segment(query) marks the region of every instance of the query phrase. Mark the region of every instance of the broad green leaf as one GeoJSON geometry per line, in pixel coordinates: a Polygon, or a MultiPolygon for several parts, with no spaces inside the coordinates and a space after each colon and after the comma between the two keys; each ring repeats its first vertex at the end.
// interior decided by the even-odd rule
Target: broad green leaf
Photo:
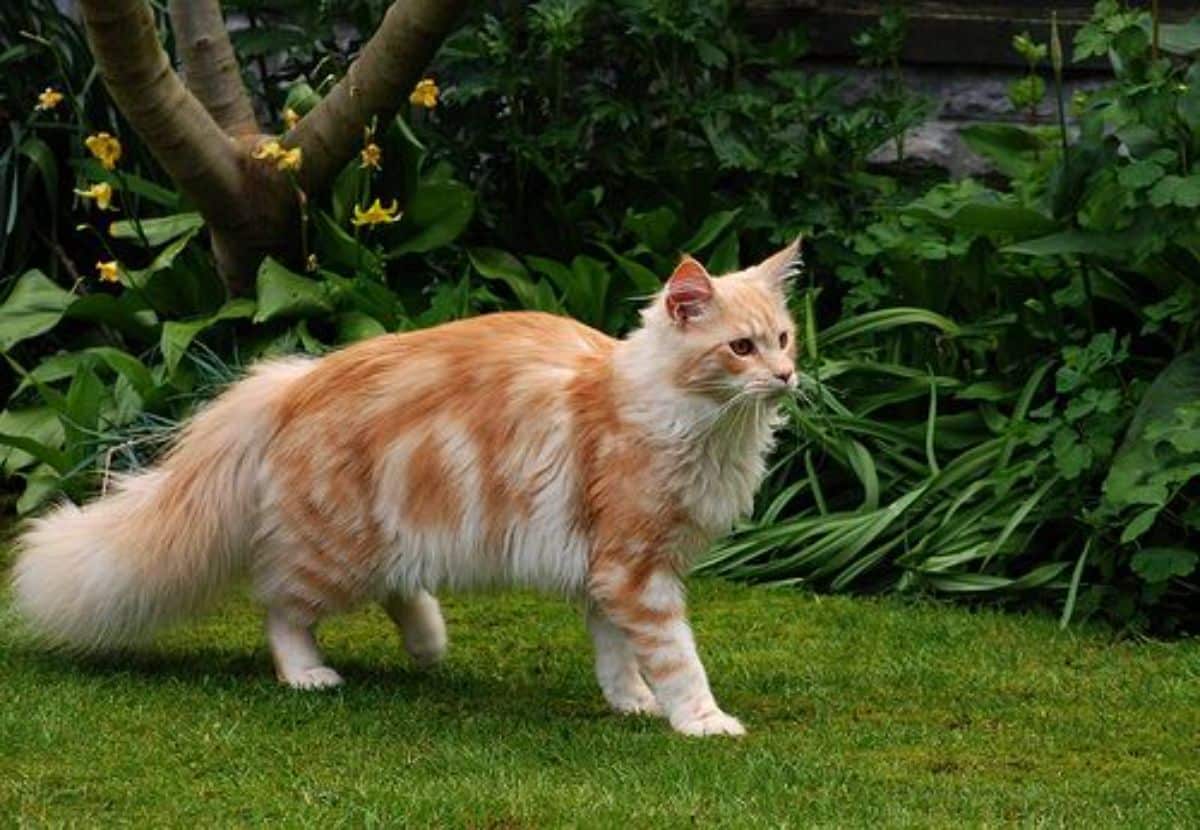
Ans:
{"type": "Polygon", "coordinates": [[[1163,582],[1173,577],[1188,577],[1195,569],[1199,558],[1196,552],[1184,548],[1174,547],[1149,547],[1136,552],[1131,561],[1131,567],[1143,580],[1149,583],[1163,582]]]}
{"type": "Polygon", "coordinates": [[[389,257],[412,253],[422,253],[445,245],[458,238],[469,224],[474,212],[474,193],[468,186],[456,181],[443,181],[421,184],[406,208],[402,220],[398,226],[399,232],[410,232],[411,236],[388,252],[389,257]]]}
{"type": "Polygon", "coordinates": [[[1182,56],[1188,56],[1200,52],[1200,17],[1195,17],[1184,23],[1160,23],[1159,30],[1159,45],[1162,50],[1169,53],[1182,56]]]}
{"type": "Polygon", "coordinates": [[[6,351],[23,340],[45,333],[57,324],[76,297],[53,282],[37,269],[28,271],[18,279],[11,293],[0,308],[0,350],[6,351]]]}
{"type": "Polygon", "coordinates": [[[1130,247],[1128,241],[1116,234],[1077,230],[1068,230],[1008,245],[1001,249],[1003,252],[1036,256],[1046,256],[1084,254],[1119,257],[1128,253],[1130,247]]]}
{"type": "MultiPolygon", "coordinates": [[[[25,409],[0,411],[0,436],[7,437],[7,441],[0,437],[0,443],[5,444],[0,449],[0,470],[6,475],[11,475],[38,460],[48,462],[47,458],[35,452],[28,452],[11,439],[20,439],[33,442],[39,447],[49,448],[58,451],[64,439],[62,423],[54,409],[47,407],[32,407],[25,409]]],[[[59,469],[64,469],[56,463],[51,464],[59,469]]]]}
{"type": "Polygon", "coordinates": [[[90,453],[90,447],[96,442],[101,410],[106,393],[106,387],[91,368],[83,367],[74,377],[66,395],[66,414],[64,418],[64,428],[66,452],[74,465],[84,461],[90,453]]]}
{"type": "Polygon", "coordinates": [[[714,275],[728,274],[738,270],[739,265],[740,245],[737,233],[730,231],[715,245],[707,260],[707,269],[714,275]]]}
{"type": "Polygon", "coordinates": [[[490,248],[473,248],[468,252],[470,260],[477,271],[486,278],[502,282],[510,288],[523,308],[551,311],[559,311],[559,306],[548,283],[535,283],[522,263],[514,256],[504,251],[490,248]]]}
{"type": "Polygon", "coordinates": [[[1057,227],[1057,223],[1047,216],[1016,204],[995,200],[977,198],[971,201],[942,208],[925,205],[910,205],[902,210],[906,215],[965,231],[978,234],[1003,233],[1019,236],[1034,236],[1048,233],[1057,227]]]}
{"type": "Polygon", "coordinates": [[[269,256],[260,265],[257,276],[257,309],[252,322],[259,323],[282,317],[304,317],[332,310],[333,306],[327,289],[323,284],[293,272],[269,256]]]}
{"type": "Polygon", "coordinates": [[[157,246],[178,238],[186,234],[191,235],[206,223],[200,214],[195,212],[187,212],[164,217],[146,219],[136,222],[130,219],[114,221],[109,227],[109,233],[113,238],[140,241],[144,238],[148,246],[157,246]]]}
{"type": "Polygon", "coordinates": [[[680,246],[682,252],[693,254],[697,254],[703,251],[721,235],[730,225],[740,212],[740,209],[716,212],[706,218],[695,235],[680,246]]]}
{"type": "Polygon", "coordinates": [[[61,482],[60,476],[51,466],[44,464],[34,469],[26,478],[26,487],[16,504],[17,514],[21,516],[27,515],[35,510],[51,498],[59,490],[61,482]]]}
{"type": "Polygon", "coordinates": [[[975,124],[960,130],[959,135],[970,148],[993,162],[1001,172],[1011,177],[1018,177],[1027,174],[1036,164],[1040,154],[1045,152],[1047,142],[1035,132],[1016,125],[995,123],[991,124],[975,124]]]}
{"type": "Polygon", "coordinates": [[[167,322],[163,327],[160,344],[168,373],[174,373],[192,341],[197,335],[220,322],[227,320],[251,318],[255,312],[255,302],[247,299],[237,299],[227,302],[217,313],[198,320],[167,322]]]}
{"type": "Polygon", "coordinates": [[[671,243],[680,220],[670,208],[664,206],[649,211],[638,213],[628,211],[623,223],[625,229],[654,252],[672,252],[676,247],[671,243]]]}
{"type": "Polygon", "coordinates": [[[1118,180],[1121,186],[1132,190],[1141,189],[1151,186],[1165,175],[1165,169],[1153,161],[1145,160],[1135,162],[1121,168],[1118,173],[1118,180]]]}
{"type": "Polygon", "coordinates": [[[337,330],[337,338],[339,343],[349,343],[371,338],[386,333],[387,329],[377,319],[359,311],[349,311],[337,315],[334,319],[337,330]]]}
{"type": "Polygon", "coordinates": [[[662,288],[662,279],[651,270],[629,257],[618,253],[607,245],[601,245],[614,260],[633,286],[640,294],[642,298],[647,298],[657,293],[662,288]]]}
{"type": "Polygon", "coordinates": [[[1152,527],[1162,507],[1155,506],[1146,509],[1137,514],[1125,527],[1120,536],[1120,543],[1126,544],[1139,538],[1152,527]]]}
{"type": "Polygon", "coordinates": [[[1181,454],[1173,449],[1174,457],[1161,456],[1157,450],[1162,441],[1163,430],[1176,425],[1187,433],[1194,432],[1187,421],[1179,422],[1180,414],[1200,403],[1200,350],[1181,354],[1163,370],[1146,391],[1135,412],[1122,443],[1114,457],[1103,487],[1104,499],[1107,504],[1117,508],[1140,504],[1164,507],[1165,489],[1159,486],[1149,486],[1153,475],[1162,473],[1174,465],[1185,465],[1194,460],[1194,454],[1181,454]]]}

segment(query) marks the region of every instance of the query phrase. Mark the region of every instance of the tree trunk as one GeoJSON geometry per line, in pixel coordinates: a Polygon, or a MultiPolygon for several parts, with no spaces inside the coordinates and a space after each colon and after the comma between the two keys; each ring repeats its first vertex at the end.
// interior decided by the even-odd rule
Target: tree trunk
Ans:
{"type": "MultiPolygon", "coordinates": [[[[174,72],[157,36],[153,14],[146,0],[80,0],[84,22],[98,68],[118,107],[183,194],[194,202],[208,224],[218,269],[234,295],[250,291],[260,261],[267,255],[294,262],[299,256],[299,194],[289,176],[251,154],[268,136],[260,134],[222,19],[218,0],[170,0],[169,9],[188,86],[174,72]]],[[[380,27],[329,95],[280,140],[286,148],[300,147],[304,158],[297,178],[305,193],[321,194],[360,149],[364,128],[374,119],[386,120],[400,107],[464,6],[466,0],[397,0],[388,9],[380,27]]]]}

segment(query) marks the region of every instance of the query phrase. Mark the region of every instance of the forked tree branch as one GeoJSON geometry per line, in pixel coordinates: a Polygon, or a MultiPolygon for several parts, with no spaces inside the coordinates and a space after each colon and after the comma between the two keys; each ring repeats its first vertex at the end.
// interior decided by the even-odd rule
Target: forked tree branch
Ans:
{"type": "Polygon", "coordinates": [[[169,0],[168,10],[175,37],[177,56],[183,67],[183,78],[187,86],[222,128],[233,136],[253,135],[259,130],[250,98],[242,81],[239,66],[221,11],[219,0],[169,0]]]}
{"type": "Polygon", "coordinates": [[[344,77],[283,139],[284,145],[301,147],[304,160],[300,175],[305,191],[316,192],[329,185],[337,173],[358,151],[362,144],[363,130],[377,116],[384,118],[391,115],[405,102],[427,64],[466,4],[465,0],[396,0],[388,9],[376,33],[367,43],[344,77]]]}
{"type": "Polygon", "coordinates": [[[169,175],[209,221],[218,226],[241,191],[242,174],[239,168],[237,147],[175,73],[159,41],[153,15],[147,0],[80,0],[84,22],[98,68],[116,104],[169,175]]]}

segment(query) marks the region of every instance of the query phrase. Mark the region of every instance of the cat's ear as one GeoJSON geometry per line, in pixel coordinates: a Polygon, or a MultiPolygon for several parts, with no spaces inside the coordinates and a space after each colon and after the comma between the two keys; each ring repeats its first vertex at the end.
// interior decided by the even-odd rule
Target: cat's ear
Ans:
{"type": "Polygon", "coordinates": [[[794,276],[799,272],[803,265],[801,249],[803,240],[800,235],[795,240],[787,246],[764,260],[756,269],[759,274],[772,288],[786,292],[794,276]]]}
{"type": "Polygon", "coordinates": [[[690,256],[685,255],[668,280],[664,296],[665,307],[671,320],[679,324],[683,324],[704,314],[713,296],[713,285],[710,277],[704,266],[690,256]]]}

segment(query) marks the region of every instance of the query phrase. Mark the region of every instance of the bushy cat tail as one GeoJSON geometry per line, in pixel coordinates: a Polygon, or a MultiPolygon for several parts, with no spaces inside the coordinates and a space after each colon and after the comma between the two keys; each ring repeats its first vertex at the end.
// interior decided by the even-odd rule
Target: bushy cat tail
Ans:
{"type": "Polygon", "coordinates": [[[199,611],[244,570],[256,527],[263,457],[275,420],[275,402],[311,365],[300,359],[265,364],[231,387],[187,423],[173,448],[157,466],[121,479],[109,494],[81,508],[68,503],[31,522],[19,538],[12,583],[16,609],[45,642],[76,651],[98,651],[134,643],[166,624],[199,611]]]}

